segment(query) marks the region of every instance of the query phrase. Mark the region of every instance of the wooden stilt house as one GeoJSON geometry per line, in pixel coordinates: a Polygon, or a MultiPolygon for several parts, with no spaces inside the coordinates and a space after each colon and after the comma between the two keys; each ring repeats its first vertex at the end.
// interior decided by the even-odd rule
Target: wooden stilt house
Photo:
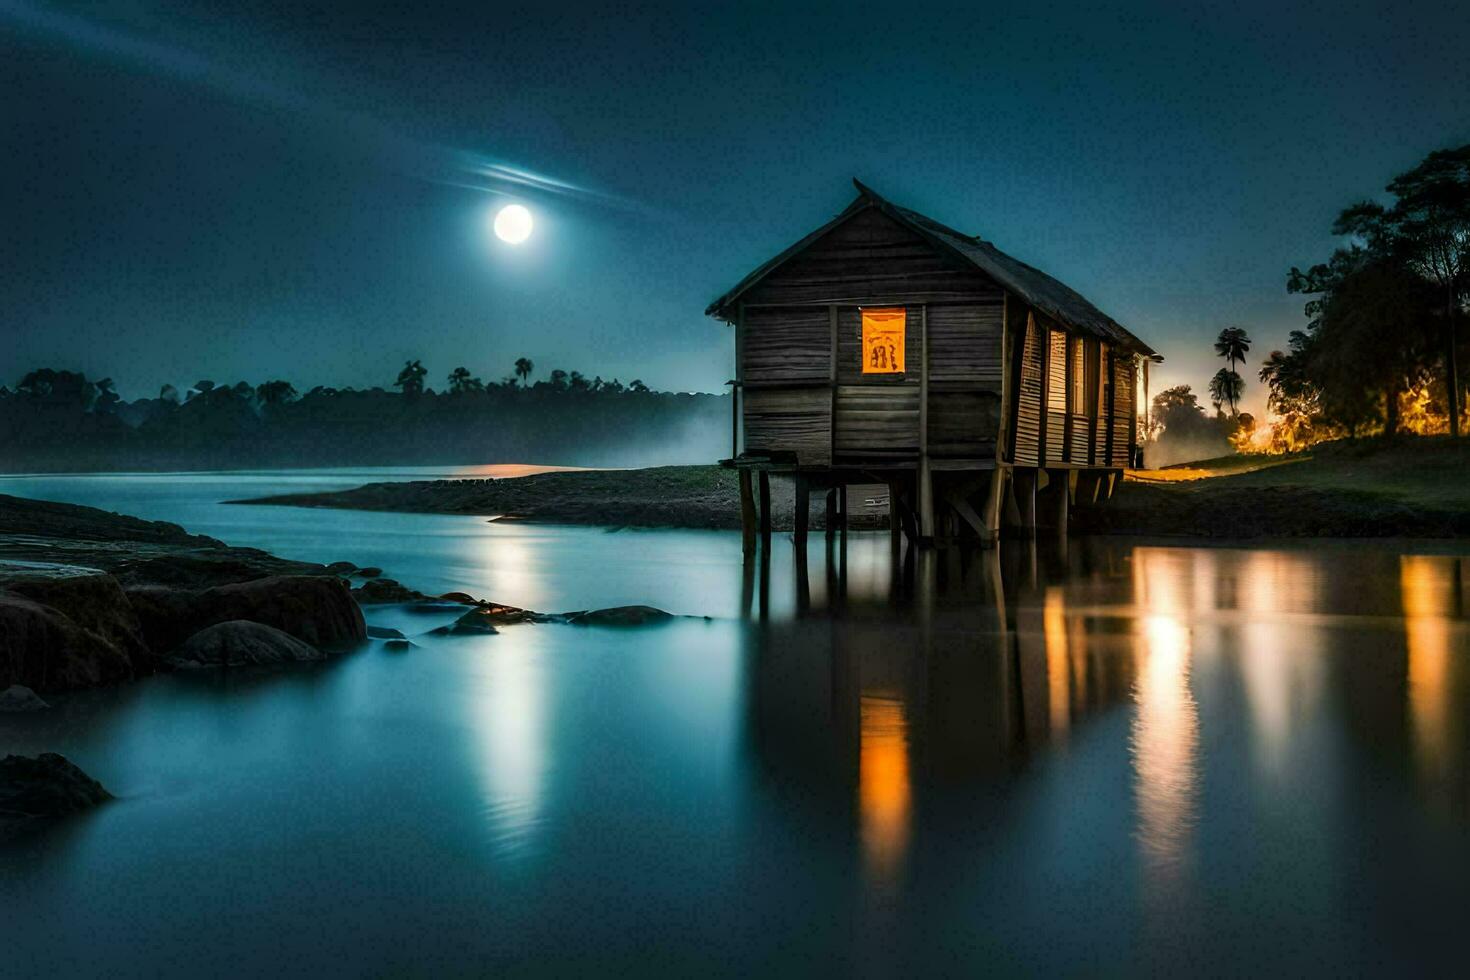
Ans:
{"type": "Polygon", "coordinates": [[[760,267],[709,306],[707,313],[734,325],[737,338],[732,456],[723,464],[740,469],[747,547],[753,547],[756,520],[769,533],[769,476],[789,473],[797,483],[797,536],[804,536],[809,493],[828,490],[828,528],[842,523],[842,491],[848,484],[887,483],[893,523],[919,542],[971,533],[992,542],[1006,514],[1020,528],[1035,529],[1038,490],[1052,522],[1065,529],[1068,506],[1106,497],[1137,450],[1135,385],[1141,358],[1157,358],[1149,347],[1066,285],[994,247],[886,200],[857,181],[858,198],[842,213],[760,267]],[[755,508],[751,478],[758,478],[762,506],[755,508]]]}

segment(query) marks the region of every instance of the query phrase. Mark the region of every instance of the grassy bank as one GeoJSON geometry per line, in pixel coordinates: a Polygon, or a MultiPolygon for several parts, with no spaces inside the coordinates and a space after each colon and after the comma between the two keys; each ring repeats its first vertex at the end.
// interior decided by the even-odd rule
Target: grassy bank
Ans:
{"type": "Polygon", "coordinates": [[[1328,444],[1307,452],[1282,456],[1231,456],[1161,470],[1130,472],[1124,485],[1108,504],[1080,517],[1080,525],[1095,532],[1154,534],[1242,538],[1292,536],[1351,537],[1470,537],[1470,448],[1442,438],[1405,438],[1389,446],[1376,442],[1328,444]]]}
{"type": "MultiPolygon", "coordinates": [[[[1103,506],[1078,510],[1074,524],[1079,530],[1100,533],[1229,538],[1296,536],[1355,537],[1470,537],[1470,447],[1452,445],[1446,439],[1410,439],[1388,447],[1380,444],[1331,445],[1288,457],[1234,456],[1161,470],[1132,472],[1114,497],[1103,506]]],[[[736,473],[713,466],[679,466],[646,469],[547,473],[512,479],[374,483],[341,492],[295,494],[240,501],[245,503],[372,510],[480,515],[512,520],[617,526],[731,528],[740,526],[736,473]]],[[[783,529],[792,525],[792,493],[780,482],[773,493],[774,525],[783,529]]]]}
{"type": "MultiPolygon", "coordinates": [[[[240,501],[236,503],[340,508],[364,510],[482,515],[501,519],[573,524],[721,528],[739,527],[738,483],[736,473],[712,465],[546,473],[510,479],[446,480],[374,483],[340,492],[291,494],[240,501]]],[[[779,493],[774,504],[779,520],[782,506],[787,524],[790,520],[791,502],[779,493]]]]}

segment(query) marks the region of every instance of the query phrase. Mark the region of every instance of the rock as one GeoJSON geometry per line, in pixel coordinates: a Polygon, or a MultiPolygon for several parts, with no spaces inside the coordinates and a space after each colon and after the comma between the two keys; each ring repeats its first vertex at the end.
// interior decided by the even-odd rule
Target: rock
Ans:
{"type": "Polygon", "coordinates": [[[20,595],[0,591],[0,687],[22,685],[41,692],[66,690],[125,680],[135,676],[135,666],[129,654],[104,637],[80,626],[56,609],[20,595]]]}
{"type": "Polygon", "coordinates": [[[624,627],[649,625],[666,622],[675,618],[671,613],[645,605],[630,605],[590,611],[569,613],[564,615],[564,622],[575,625],[611,626],[624,627]]]}
{"type": "Polygon", "coordinates": [[[362,604],[410,603],[414,602],[431,601],[431,597],[402,585],[394,579],[380,579],[366,580],[358,587],[351,591],[352,597],[362,604]]]}
{"type": "Polygon", "coordinates": [[[144,642],[138,618],[117,580],[111,575],[98,569],[53,563],[0,561],[0,589],[53,609],[77,626],[105,641],[128,659],[135,673],[144,674],[152,671],[154,658],[144,642]]]}
{"type": "Polygon", "coordinates": [[[434,635],[496,635],[500,632],[494,625],[487,623],[462,623],[457,621],[453,624],[438,627],[428,632],[434,635]]]}
{"type": "Polygon", "coordinates": [[[393,639],[400,639],[404,638],[404,634],[400,631],[394,628],[371,625],[367,625],[366,630],[368,638],[393,639]]]}
{"type": "Polygon", "coordinates": [[[354,563],[346,561],[337,561],[327,564],[325,569],[329,572],[340,575],[347,575],[357,571],[357,567],[354,563]]]}
{"type": "Polygon", "coordinates": [[[329,575],[325,565],[281,559],[259,549],[232,548],[227,550],[181,552],[125,561],[112,570],[125,590],[146,586],[201,589],[250,581],[280,575],[329,575]]]}
{"type": "Polygon", "coordinates": [[[464,613],[454,624],[430,631],[438,635],[493,635],[498,633],[500,626],[548,622],[558,618],[517,607],[488,603],[482,603],[464,613]]]}
{"type": "Polygon", "coordinates": [[[369,566],[358,569],[357,573],[358,575],[366,579],[373,579],[382,575],[382,569],[375,566],[369,566]]]}
{"type": "Polygon", "coordinates": [[[330,576],[275,576],[201,590],[148,587],[128,590],[128,596],[141,621],[145,639],[155,650],[173,650],[204,627],[235,620],[246,620],[275,628],[323,651],[343,649],[366,639],[367,633],[362,613],[343,580],[330,576]]]}
{"type": "Polygon", "coordinates": [[[45,753],[34,758],[12,754],[0,760],[0,838],[13,833],[38,820],[57,817],[91,808],[113,798],[100,784],[62,756],[52,753],[45,753]]]}
{"type": "Polygon", "coordinates": [[[462,612],[464,604],[442,601],[430,600],[422,602],[417,602],[403,606],[403,611],[419,614],[441,614],[462,612]]]}
{"type": "Polygon", "coordinates": [[[465,625],[482,624],[496,626],[511,625],[543,621],[546,617],[535,612],[515,607],[490,603],[486,603],[475,607],[464,613],[456,623],[465,625]]]}
{"type": "Polygon", "coordinates": [[[39,710],[48,708],[49,704],[35,694],[30,688],[16,684],[0,692],[0,713],[7,712],[21,712],[39,710]]]}
{"type": "Polygon", "coordinates": [[[405,638],[399,638],[387,639],[384,644],[385,649],[397,651],[407,650],[415,646],[412,642],[405,638]]]}
{"type": "Polygon", "coordinates": [[[448,602],[466,605],[478,605],[480,601],[466,593],[456,591],[442,594],[439,598],[448,602]]]}
{"type": "Polygon", "coordinates": [[[258,665],[325,660],[325,655],[315,648],[276,628],[251,621],[233,620],[209,626],[190,637],[167,660],[174,667],[189,668],[258,665]]]}

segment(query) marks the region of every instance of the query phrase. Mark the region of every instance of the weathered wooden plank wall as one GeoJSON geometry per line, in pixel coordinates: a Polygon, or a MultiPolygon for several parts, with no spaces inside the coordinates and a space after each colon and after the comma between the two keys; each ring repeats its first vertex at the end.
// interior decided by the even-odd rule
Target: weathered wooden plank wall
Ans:
{"type": "Polygon", "coordinates": [[[741,298],[747,306],[759,305],[835,303],[845,305],[886,303],[898,300],[913,304],[942,301],[987,300],[995,294],[995,286],[976,270],[967,269],[938,252],[916,234],[875,209],[862,210],[766,276],[741,298]]]}
{"type": "Polygon", "coordinates": [[[1119,356],[1114,360],[1113,375],[1113,396],[1112,415],[1113,437],[1110,466],[1121,467],[1130,465],[1129,454],[1133,417],[1135,413],[1134,400],[1134,359],[1129,356],[1119,356]]]}
{"type": "Polygon", "coordinates": [[[837,455],[855,457],[915,457],[919,449],[919,388],[917,384],[898,385],[839,385],[836,390],[834,448],[837,455]]]}
{"type": "Polygon", "coordinates": [[[1069,396],[1067,388],[1067,362],[1068,347],[1066,334],[1058,330],[1048,330],[1049,352],[1048,357],[1047,423],[1046,461],[1056,463],[1064,461],[1065,457],[1069,396]]]}
{"type": "Polygon", "coordinates": [[[955,383],[999,393],[1003,388],[1002,337],[1003,294],[997,289],[992,300],[985,303],[928,305],[928,320],[930,364],[930,382],[936,384],[955,383]]]}
{"type": "Polygon", "coordinates": [[[742,379],[746,385],[828,380],[830,369],[830,329],[828,311],[822,307],[766,307],[746,310],[744,322],[743,365],[742,379]]]}
{"type": "Polygon", "coordinates": [[[1024,466],[1037,466],[1040,440],[1042,380],[1042,333],[1031,316],[1024,319],[1024,332],[1019,395],[1015,426],[1015,463],[1024,466]]]}
{"type": "Polygon", "coordinates": [[[931,457],[989,458],[994,457],[999,430],[1001,401],[999,393],[985,390],[931,390],[928,417],[929,442],[928,448],[931,457]]]}
{"type": "Polygon", "coordinates": [[[830,463],[832,456],[832,390],[826,387],[776,388],[753,387],[744,390],[745,451],[751,453],[778,452],[795,452],[800,462],[821,465],[830,463]]]}

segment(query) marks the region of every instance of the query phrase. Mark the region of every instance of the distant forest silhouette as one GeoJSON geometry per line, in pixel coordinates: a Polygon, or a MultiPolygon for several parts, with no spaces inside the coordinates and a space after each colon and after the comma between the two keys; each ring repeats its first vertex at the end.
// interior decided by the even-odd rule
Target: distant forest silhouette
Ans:
{"type": "Polygon", "coordinates": [[[0,385],[0,470],[8,472],[116,470],[175,470],[384,465],[458,465],[501,462],[620,466],[712,461],[729,451],[729,395],[653,391],[638,379],[626,384],[558,369],[533,383],[534,363],[522,357],[504,380],[486,383],[461,366],[449,374],[442,392],[428,386],[428,370],[417,360],[406,363],[389,389],[314,387],[302,394],[285,379],[227,385],[203,379],[184,391],[165,384],[157,397],[122,400],[111,377],[91,381],[79,372],[46,368],[29,372],[13,389],[0,385]]]}

